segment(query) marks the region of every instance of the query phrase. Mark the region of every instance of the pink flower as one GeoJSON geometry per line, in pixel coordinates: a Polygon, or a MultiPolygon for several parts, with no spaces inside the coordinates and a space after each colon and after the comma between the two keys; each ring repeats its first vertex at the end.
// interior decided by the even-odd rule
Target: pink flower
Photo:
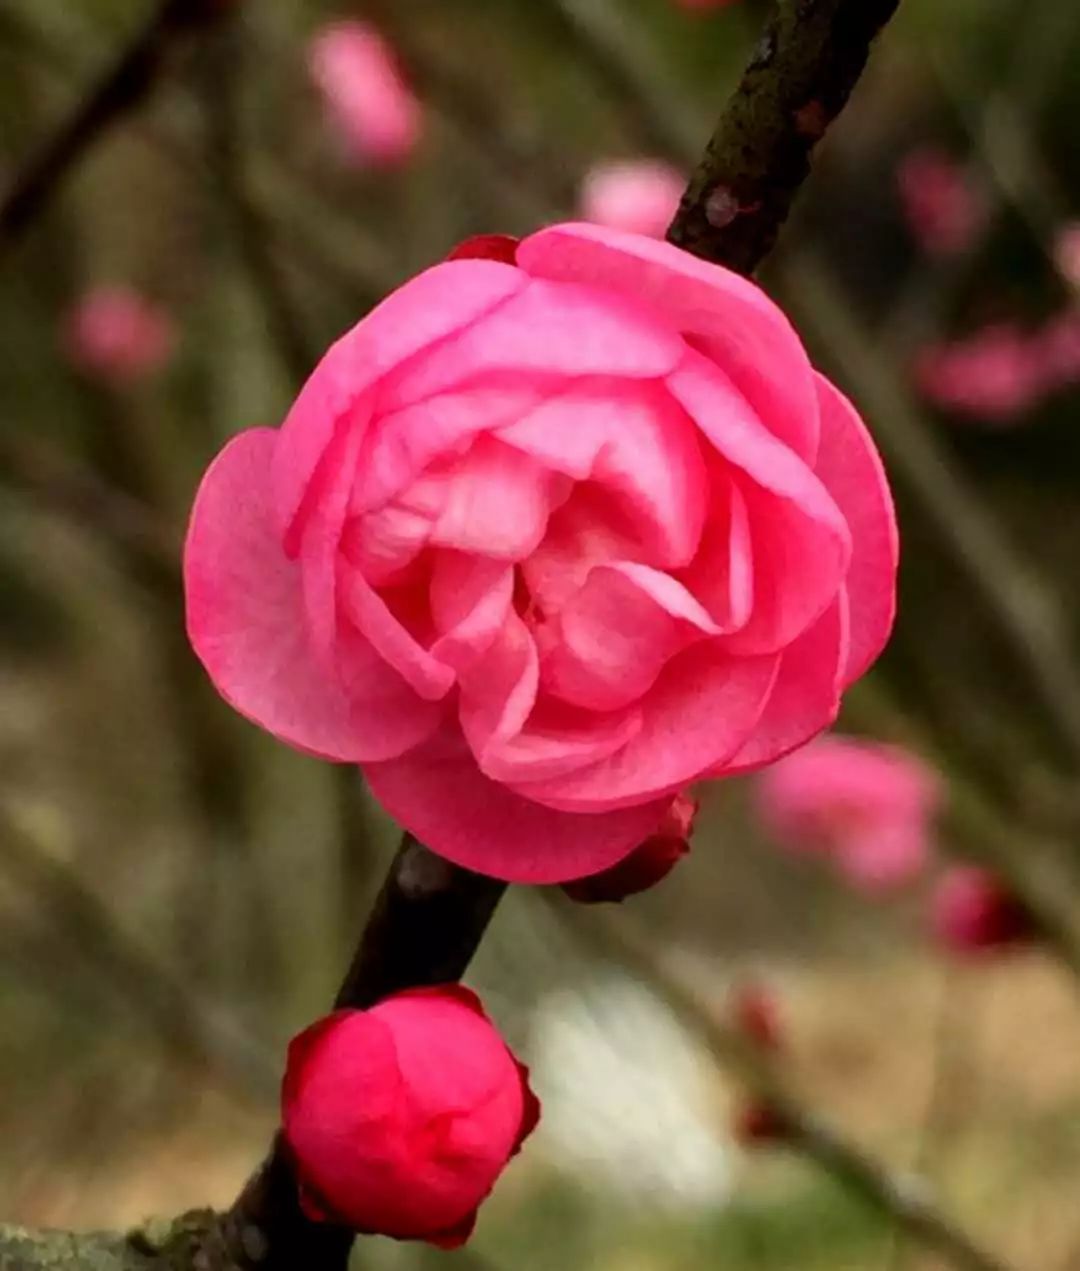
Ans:
{"type": "Polygon", "coordinates": [[[235,708],[299,750],[362,766],[373,793],[402,825],[449,860],[512,881],[561,882],[609,867],[656,831],[674,796],[694,780],[757,768],[806,741],[834,719],[842,691],[876,659],[893,622],[897,541],[891,501],[878,456],[857,412],[810,364],[787,320],[755,284],[657,241],[583,224],[547,228],[516,246],[487,238],[477,248],[490,258],[458,258],[429,269],[394,293],[328,351],[279,430],[253,429],[233,438],[208,471],[194,506],[185,555],[188,633],[216,686],[235,708]]]}
{"type": "Polygon", "coordinates": [[[583,181],[581,193],[581,214],[585,220],[620,230],[662,238],[674,216],[687,182],[676,169],[661,161],[637,160],[603,164],[593,167],[583,181]]]}
{"type": "Polygon", "coordinates": [[[977,955],[1021,944],[1033,938],[1034,928],[1029,912],[993,873],[980,867],[963,865],[948,869],[938,882],[931,898],[931,926],[936,937],[947,949],[962,955],[977,955]]]}
{"type": "Polygon", "coordinates": [[[828,735],[762,773],[756,788],[761,818],[780,843],[797,852],[817,852],[831,856],[850,883],[874,892],[906,882],[923,868],[929,852],[932,818],[939,802],[939,784],[934,774],[915,756],[892,746],[828,735]]]}
{"type": "Polygon", "coordinates": [[[175,337],[171,320],[165,312],[132,290],[118,286],[100,286],[86,293],[67,315],[62,338],[72,363],[87,375],[118,386],[131,384],[154,373],[164,365],[172,352],[175,337]]]}
{"type": "Polygon", "coordinates": [[[914,238],[928,254],[942,257],[959,254],[970,247],[980,232],[985,219],[984,202],[972,187],[963,168],[945,152],[930,145],[911,151],[900,163],[896,173],[902,212],[914,238]]]}
{"type": "Polygon", "coordinates": [[[526,1070],[516,1061],[471,991],[454,984],[399,993],[365,1011],[341,1010],[310,1027],[291,1042],[282,1094],[284,1136],[300,1183],[302,1206],[311,1218],[401,1239],[421,1239],[445,1248],[458,1247],[471,1235],[478,1207],[539,1119],[539,1106],[529,1087],[526,1070]]]}
{"type": "Polygon", "coordinates": [[[1037,342],[1009,323],[989,326],[961,340],[925,348],[919,353],[914,366],[915,382],[923,396],[939,407],[956,413],[999,423],[1007,423],[1035,406],[1047,387],[1046,359],[1037,342]]]}
{"type": "Polygon", "coordinates": [[[322,94],[327,113],[353,159],[379,166],[396,166],[409,158],[418,143],[421,129],[420,106],[397,68],[393,52],[378,31],[362,22],[342,21],[322,28],[314,37],[308,50],[309,73],[322,94]]]}
{"type": "Polygon", "coordinates": [[[698,808],[696,801],[686,794],[678,794],[656,831],[615,865],[598,873],[564,884],[563,889],[570,898],[580,903],[620,902],[626,898],[649,889],[664,879],[690,850],[689,840],[698,808]]]}

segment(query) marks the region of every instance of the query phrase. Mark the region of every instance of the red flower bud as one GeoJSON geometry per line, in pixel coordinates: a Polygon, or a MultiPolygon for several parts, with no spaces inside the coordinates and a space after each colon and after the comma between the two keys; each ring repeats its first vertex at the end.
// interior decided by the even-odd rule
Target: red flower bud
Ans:
{"type": "Polygon", "coordinates": [[[1030,913],[1019,899],[1009,891],[993,873],[980,867],[964,865],[949,869],[938,882],[931,900],[931,921],[933,932],[945,947],[959,954],[979,954],[1027,942],[1035,933],[1030,913]]]}
{"type": "Polygon", "coordinates": [[[489,259],[511,264],[515,262],[516,252],[520,240],[512,236],[501,234],[481,234],[465,239],[448,253],[446,260],[471,259],[489,259]]]}
{"type": "Polygon", "coordinates": [[[314,1024],[291,1042],[282,1095],[284,1135],[297,1173],[303,1209],[311,1218],[400,1239],[421,1239],[448,1249],[464,1243],[471,1232],[478,1207],[538,1120],[540,1106],[528,1086],[526,1070],[515,1060],[473,993],[457,984],[396,993],[367,1011],[342,1010],[314,1024]]]}
{"type": "Polygon", "coordinates": [[[777,1000],[766,988],[751,982],[737,987],[732,995],[731,1012],[733,1025],[739,1034],[763,1051],[778,1051],[783,1044],[783,1032],[777,1000]]]}
{"type": "Polygon", "coordinates": [[[789,1139],[789,1130],[784,1118],[776,1108],[763,1099],[751,1098],[736,1108],[732,1123],[732,1132],[737,1142],[747,1148],[781,1143],[789,1139]]]}
{"type": "Polygon", "coordinates": [[[689,840],[698,808],[697,801],[683,792],[676,796],[657,831],[611,868],[562,885],[564,892],[574,901],[586,904],[621,901],[627,897],[647,890],[662,880],[689,851],[689,840]]]}

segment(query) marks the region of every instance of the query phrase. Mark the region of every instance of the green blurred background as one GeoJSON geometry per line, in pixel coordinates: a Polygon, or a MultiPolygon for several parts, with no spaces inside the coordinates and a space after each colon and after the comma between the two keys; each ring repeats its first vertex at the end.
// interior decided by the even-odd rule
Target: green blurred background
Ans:
{"type": "MultiPolygon", "coordinates": [[[[664,0],[406,0],[333,5],[306,0],[252,0],[171,57],[150,100],[93,148],[21,242],[0,254],[0,1215],[31,1224],[105,1226],[231,1197],[260,1154],[275,1121],[276,1082],[284,1041],[324,1009],[393,848],[394,830],[365,800],[356,775],[297,755],[236,718],[212,691],[186,644],[177,572],[183,525],[198,477],[225,437],[244,426],[278,422],[317,354],[388,289],[475,232],[518,232],[574,213],[581,179],[596,160],[656,156],[690,171],[762,25],[762,7],[748,1],[693,15],[664,0]],[[305,69],[307,40],[324,22],[343,16],[379,22],[424,104],[424,140],[412,162],[390,173],[343,163],[305,69]],[[70,367],[60,337],[64,316],[88,287],[119,281],[146,293],[173,315],[179,346],[163,373],[119,391],[70,367]]],[[[940,852],[986,859],[1047,914],[1056,946],[957,967],[927,939],[922,886],[886,904],[855,896],[819,866],[780,855],[753,823],[744,781],[709,789],[693,855],[661,888],[627,906],[662,964],[722,1015],[731,987],[749,974],[773,987],[786,1020],[785,1069],[807,1103],[898,1170],[924,1169],[948,1210],[1022,1271],[1080,1269],[1080,1005],[1076,1002],[1080,715],[1076,550],[1080,541],[1080,390],[1063,385],[998,425],[935,410],[915,393],[909,368],[919,349],[1006,320],[1030,331],[1071,311],[1076,298],[1053,257],[1057,235],[1080,211],[1080,8],[1054,0],[904,0],[761,278],[792,315],[820,364],[858,400],[885,453],[901,509],[904,555],[898,632],[878,669],[851,696],[843,727],[910,746],[945,772],[950,796],[939,828],[940,852]],[[903,217],[895,173],[907,153],[930,144],[950,155],[988,210],[984,228],[947,260],[923,252],[903,217]]],[[[642,1271],[712,1264],[733,1271],[924,1271],[947,1264],[915,1247],[815,1166],[783,1151],[740,1148],[729,1129],[741,1092],[646,974],[624,968],[603,929],[542,894],[519,893],[499,913],[472,975],[508,1036],[534,1064],[546,1123],[500,1186],[468,1251],[453,1255],[365,1240],[365,1266],[420,1269],[452,1255],[464,1266],[642,1271]]],[[[0,188],[82,97],[148,11],[130,0],[0,0],[0,188]]]]}

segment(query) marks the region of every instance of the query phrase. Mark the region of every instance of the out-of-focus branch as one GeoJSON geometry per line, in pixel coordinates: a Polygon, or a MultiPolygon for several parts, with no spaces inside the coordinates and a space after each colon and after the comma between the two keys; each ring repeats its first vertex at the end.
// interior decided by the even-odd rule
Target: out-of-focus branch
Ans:
{"type": "Polygon", "coordinates": [[[0,203],[0,251],[11,246],[33,221],[59,185],[90,148],[109,128],[140,104],[151,92],[177,40],[214,21],[226,8],[225,0],[161,0],[120,55],[55,133],[15,176],[0,203]]]}
{"type": "Polygon", "coordinates": [[[8,810],[0,807],[0,869],[34,900],[74,956],[90,959],[133,1013],[146,1020],[161,1043],[190,1062],[204,1066],[237,1089],[272,1100],[277,1090],[277,1076],[270,1052],[231,1021],[221,1009],[202,998],[123,934],[113,917],[70,867],[50,854],[8,810]]]}
{"type": "Polygon", "coordinates": [[[929,1185],[919,1176],[896,1173],[826,1124],[792,1092],[774,1065],[764,1062],[757,1051],[719,1018],[692,988],[658,956],[651,940],[625,913],[588,912],[586,922],[578,911],[555,895],[550,902],[561,918],[606,956],[627,967],[643,983],[653,989],[689,1029],[702,1038],[721,1067],[768,1106],[782,1132],[784,1144],[820,1167],[927,1248],[945,1257],[957,1271],[1008,1271],[1006,1265],[981,1247],[938,1207],[929,1185]]]}
{"type": "Polygon", "coordinates": [[[809,173],[812,150],[846,103],[866,63],[871,42],[897,8],[898,0],[780,0],[744,75],[724,111],[689,186],[668,236],[671,241],[702,257],[746,273],[752,272],[774,243],[798,189],[809,173]]]}

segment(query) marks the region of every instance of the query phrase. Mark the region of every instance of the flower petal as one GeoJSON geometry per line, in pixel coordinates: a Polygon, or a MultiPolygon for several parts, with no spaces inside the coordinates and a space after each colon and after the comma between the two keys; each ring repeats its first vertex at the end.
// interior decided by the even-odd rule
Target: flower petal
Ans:
{"type": "Polygon", "coordinates": [[[513,568],[502,562],[452,551],[438,551],[434,558],[430,590],[431,611],[436,631],[440,633],[431,648],[432,656],[459,671],[466,670],[487,652],[498,635],[509,614],[513,590],[513,568]]]}
{"type": "Polygon", "coordinates": [[[821,404],[822,436],[816,471],[844,515],[852,531],[853,551],[846,579],[850,608],[850,643],[844,681],[848,685],[864,673],[881,652],[891,632],[896,608],[896,579],[899,545],[893,502],[881,460],[867,429],[854,407],[830,382],[820,375],[815,378],[821,404]]]}
{"type": "Polygon", "coordinates": [[[835,598],[845,576],[851,553],[851,534],[841,512],[818,477],[794,453],[766,430],[725,376],[701,356],[691,353],[667,380],[669,389],[732,469],[747,504],[754,565],[754,606],[745,627],[726,639],[732,652],[753,654],[780,651],[818,618],[835,598]]]}
{"type": "Polygon", "coordinates": [[[719,766],[746,743],[765,707],[781,661],[778,655],[749,658],[733,658],[722,652],[720,638],[694,645],[669,661],[648,694],[639,702],[642,724],[640,731],[622,750],[588,768],[563,777],[514,786],[524,794],[551,807],[574,811],[596,811],[629,806],[639,800],[674,793],[706,772],[719,766]]]}
{"type": "MultiPolygon", "coordinates": [[[[662,376],[676,364],[684,348],[682,340],[631,297],[609,295],[590,288],[533,279],[526,288],[422,357],[408,364],[386,381],[384,409],[401,409],[481,376],[508,371],[565,375],[615,375],[641,379],[662,376]]],[[[504,268],[490,261],[457,262],[458,266],[504,268]]]]}
{"type": "MultiPolygon", "coordinates": [[[[458,260],[435,265],[393,292],[332,346],[301,390],[282,427],[273,465],[273,504],[282,534],[292,525],[320,459],[339,422],[350,417],[360,396],[386,372],[410,357],[468,326],[523,288],[528,280],[515,267],[491,260],[458,260]]],[[[367,427],[367,417],[355,421],[356,427],[367,427]]]]}
{"type": "Polygon", "coordinates": [[[533,276],[583,283],[631,297],[662,313],[693,345],[722,368],[767,428],[804,460],[813,463],[818,445],[818,412],[809,360],[799,338],[782,312],[756,284],[720,266],[703,261],[667,243],[590,224],[566,224],[543,229],[520,243],[516,256],[518,266],[533,276]]]}
{"type": "Polygon", "coordinates": [[[402,826],[435,851],[463,867],[512,882],[538,884],[555,883],[593,873],[614,864],[657,828],[671,800],[663,798],[618,811],[594,815],[559,812],[540,805],[483,776],[462,736],[449,728],[407,755],[387,762],[363,766],[373,794],[402,826]]]}
{"type": "Polygon", "coordinates": [[[454,464],[447,476],[446,503],[432,530],[432,544],[510,561],[525,558],[538,546],[546,530],[550,509],[561,487],[569,484],[568,480],[551,473],[522,452],[491,437],[480,437],[463,458],[454,464]]]}
{"type": "Polygon", "coordinates": [[[193,647],[220,693],[240,713],[296,748],[335,760],[387,759],[404,752],[436,728],[439,712],[421,700],[362,642],[358,643],[348,690],[328,674],[322,662],[314,657],[305,623],[300,566],[285,557],[270,503],[269,477],[276,432],[256,428],[238,435],[226,446],[205,475],[191,517],[184,557],[188,631],[193,647]]]}
{"type": "Polygon", "coordinates": [[[772,762],[807,742],[834,722],[839,710],[843,671],[848,653],[846,597],[842,597],[783,653],[776,682],[765,709],[752,734],[740,750],[712,775],[726,776],[751,770],[772,762]]]}
{"type": "Polygon", "coordinates": [[[596,377],[571,383],[499,432],[500,439],[530,454],[549,467],[581,481],[589,478],[615,493],[633,521],[654,565],[669,568],[687,564],[696,550],[705,513],[708,478],[695,426],[659,386],[596,377]]]}
{"type": "Polygon", "coordinates": [[[665,664],[689,643],[720,631],[708,613],[681,584],[667,574],[633,562],[616,562],[593,567],[581,589],[539,635],[542,650],[541,683],[545,689],[569,702],[596,711],[612,711],[631,705],[649,690],[665,664]]]}

